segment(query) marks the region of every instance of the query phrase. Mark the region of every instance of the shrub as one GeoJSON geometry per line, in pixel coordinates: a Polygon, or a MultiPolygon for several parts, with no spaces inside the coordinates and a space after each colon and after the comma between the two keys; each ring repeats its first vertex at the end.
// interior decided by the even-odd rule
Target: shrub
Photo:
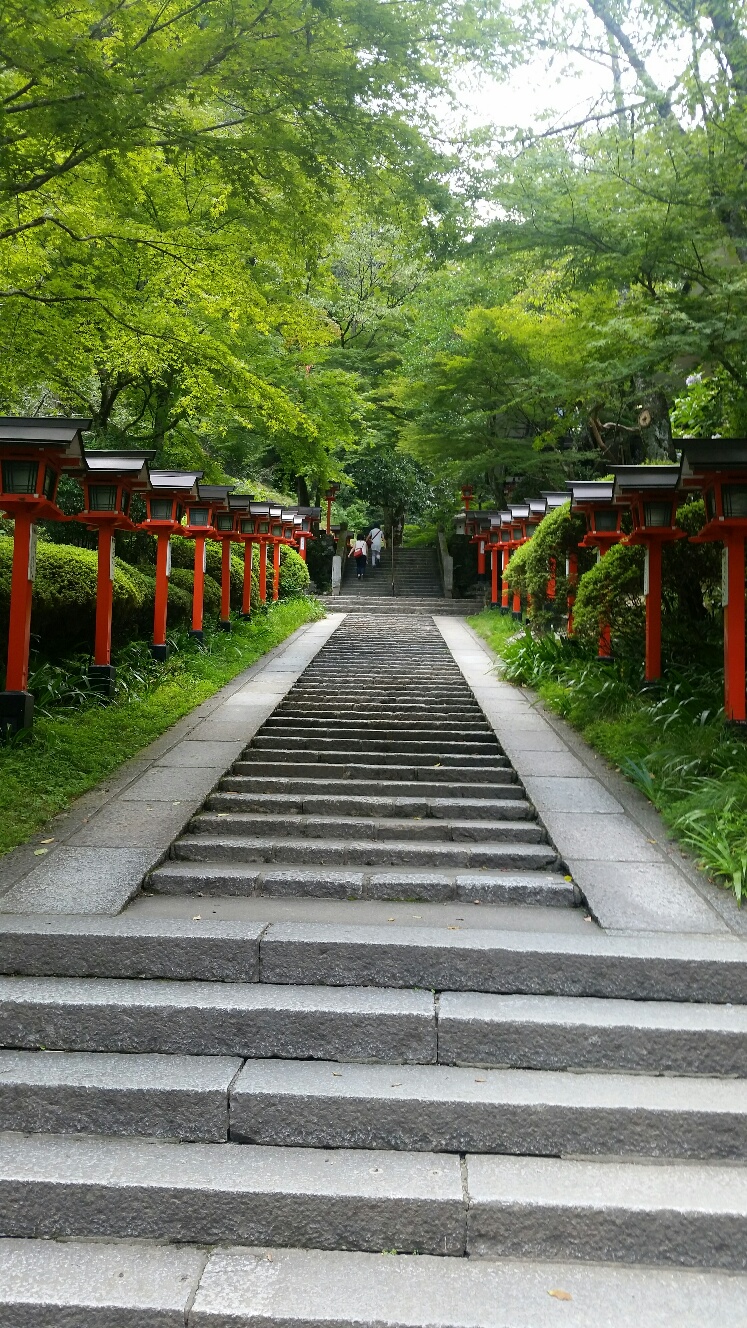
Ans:
{"type": "MultiPolygon", "coordinates": [[[[298,552],[288,546],[282,545],[280,552],[280,563],[279,594],[280,598],[288,598],[308,592],[310,584],[310,578],[308,568],[298,552]]],[[[272,567],[269,563],[268,568],[269,573],[268,582],[272,585],[272,567]]]]}
{"type": "MultiPolygon", "coordinates": [[[[53,657],[75,650],[91,650],[93,645],[97,582],[97,553],[91,550],[43,541],[37,547],[37,571],[32,604],[32,631],[44,653],[53,657]]],[[[113,593],[113,623],[116,636],[123,640],[137,629],[147,591],[134,569],[116,560],[113,593]]],[[[8,624],[13,541],[0,535],[0,625],[5,636],[8,624]]]]}
{"type": "Polygon", "coordinates": [[[643,593],[644,549],[640,546],[617,544],[612,547],[595,565],[580,578],[573,614],[574,635],[581,646],[596,653],[601,623],[610,623],[613,653],[627,657],[639,656],[643,653],[645,633],[645,605],[643,593]]]}

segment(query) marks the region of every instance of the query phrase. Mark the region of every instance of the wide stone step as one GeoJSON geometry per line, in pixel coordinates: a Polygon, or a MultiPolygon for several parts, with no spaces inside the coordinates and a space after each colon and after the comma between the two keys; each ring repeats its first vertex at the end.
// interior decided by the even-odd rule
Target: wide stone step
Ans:
{"type": "Polygon", "coordinates": [[[495,738],[487,723],[454,724],[449,728],[433,722],[423,722],[417,725],[400,718],[387,722],[380,721],[364,723],[355,720],[293,721],[284,718],[266,722],[262,729],[262,736],[308,738],[321,741],[333,741],[342,737],[368,743],[371,738],[375,740],[403,740],[412,738],[422,742],[438,743],[443,739],[450,749],[458,734],[459,742],[470,743],[491,741],[491,747],[495,745],[495,738]]]}
{"type": "Polygon", "coordinates": [[[187,1323],[188,1328],[258,1328],[306,1328],[323,1323],[326,1328],[541,1328],[555,1328],[559,1311],[558,1291],[572,1300],[573,1328],[629,1328],[634,1321],[646,1328],[676,1324],[678,1328],[719,1328],[739,1324],[747,1291],[747,1278],[731,1271],[677,1270],[616,1266],[605,1263],[482,1258],[464,1259],[402,1254],[395,1258],[375,1253],[294,1249],[216,1249],[207,1256],[195,1246],[93,1241],[0,1240],[0,1319],[19,1328],[57,1328],[69,1324],[79,1328],[170,1328],[187,1323]]]}
{"type": "Polygon", "coordinates": [[[511,934],[507,932],[443,929],[367,926],[295,921],[272,924],[262,938],[262,980],[272,982],[399,986],[437,990],[608,997],[638,1000],[692,1001],[696,1003],[747,1004],[747,971],[740,941],[683,936],[610,937],[590,929],[584,942],[579,937],[511,934]]]}
{"type": "MultiPolygon", "coordinates": [[[[481,774],[501,766],[508,769],[509,763],[496,746],[490,754],[447,753],[443,750],[413,750],[413,746],[403,745],[404,751],[378,750],[360,750],[360,744],[353,744],[357,759],[373,766],[422,766],[432,770],[444,768],[464,770],[473,769],[481,774]]],[[[351,751],[336,746],[330,749],[314,746],[249,746],[242,755],[242,764],[257,762],[302,765],[315,762],[320,766],[342,766],[354,767],[351,757],[351,751]]]]}
{"type": "MultiPolygon", "coordinates": [[[[45,980],[17,979],[29,989],[26,1004],[19,988],[17,998],[6,1001],[7,979],[0,981],[0,1019],[5,1047],[37,1046],[43,1038],[47,1051],[0,1051],[0,1131],[152,1136],[192,1141],[225,1142],[227,1134],[229,1087],[243,1064],[237,1056],[186,1054],[143,1055],[136,1054],[148,1038],[128,1040],[126,1024],[134,1011],[124,1002],[118,1011],[123,1020],[117,1035],[95,1039],[91,1022],[91,1009],[83,999],[77,1005],[77,1028],[69,979],[56,982],[61,996],[59,1009],[51,1009],[49,1000],[33,1001],[32,988],[41,996],[45,980]],[[118,1049],[129,1054],[104,1054],[76,1050],[88,1046],[99,1048],[105,1053],[118,1049]],[[64,1033],[66,1018],[69,1024],[67,1037],[64,1033]]],[[[135,985],[157,987],[157,983],[135,985]]]]}
{"type": "Polygon", "coordinates": [[[415,735],[405,733],[401,738],[379,737],[362,733],[352,734],[346,731],[334,732],[328,736],[299,734],[282,731],[278,733],[263,730],[252,739],[250,748],[256,750],[285,750],[304,751],[311,746],[321,752],[348,750],[388,753],[413,753],[432,754],[436,760],[443,754],[473,756],[479,754],[489,755],[501,751],[495,738],[489,739],[480,734],[471,739],[468,735],[460,741],[443,738],[437,735],[420,738],[415,735]]]}
{"type": "Polygon", "coordinates": [[[407,840],[411,845],[473,842],[490,845],[499,842],[546,843],[547,837],[544,828],[531,818],[531,808],[525,803],[525,817],[508,819],[514,809],[512,804],[506,817],[494,820],[435,818],[364,817],[323,815],[263,814],[232,809],[234,794],[220,794],[210,801],[227,810],[209,810],[193,817],[188,830],[193,834],[224,835],[254,837],[276,837],[311,838],[322,841],[320,852],[324,854],[324,844],[330,841],[346,840],[383,842],[407,840]]]}
{"type": "MultiPolygon", "coordinates": [[[[203,983],[171,981],[0,977],[0,1041],[4,1047],[52,1051],[164,1053],[165,1057],[281,1057],[426,1063],[436,1061],[436,1024],[433,994],[403,990],[273,986],[265,983],[203,983]]],[[[24,1125],[6,1123],[7,1075],[15,1073],[17,1054],[0,1052],[0,1129],[20,1129],[24,1125]]],[[[139,1085],[145,1097],[156,1086],[159,1071],[168,1083],[168,1068],[143,1064],[132,1067],[132,1093],[139,1085]]],[[[67,1057],[49,1055],[38,1058],[39,1075],[63,1075],[67,1057]]],[[[218,1138],[225,1138],[226,1089],[241,1065],[233,1061],[222,1066],[224,1127],[218,1138]]],[[[188,1075],[188,1067],[174,1070],[175,1084],[188,1075]]],[[[104,1087],[106,1069],[103,1065],[98,1087],[104,1087]]],[[[10,1094],[15,1121],[21,1119],[10,1094]]],[[[101,1123],[97,1132],[108,1132],[101,1123]]]]}
{"type": "Polygon", "coordinates": [[[477,814],[472,804],[478,802],[523,801],[525,797],[523,789],[509,769],[501,770],[488,781],[469,783],[428,781],[424,778],[399,781],[390,777],[383,781],[374,777],[363,779],[327,778],[326,773],[313,766],[317,778],[271,775],[227,775],[221,782],[221,789],[246,796],[276,798],[301,796],[306,809],[306,799],[339,798],[362,811],[377,800],[384,806],[391,799],[402,804],[403,808],[412,803],[449,801],[466,807],[469,815],[477,814]]]}
{"type": "Polygon", "coordinates": [[[254,839],[242,835],[206,834],[183,835],[172,846],[172,855],[181,860],[208,861],[310,863],[330,865],[392,865],[404,868],[408,865],[504,869],[558,869],[560,865],[555,849],[547,844],[520,842],[514,839],[498,844],[413,843],[409,840],[374,841],[297,839],[277,836],[254,839]]]}
{"type": "Polygon", "coordinates": [[[349,868],[320,867],[270,867],[207,862],[172,862],[156,869],[150,876],[149,889],[157,894],[232,897],[262,896],[271,898],[415,901],[434,903],[452,900],[493,905],[505,905],[575,907],[579,901],[570,878],[544,871],[502,872],[419,869],[353,870],[349,868]]]}
{"type": "Polygon", "coordinates": [[[438,1012],[439,1062],[456,1065],[486,1065],[536,1069],[621,1070],[657,1074],[747,1077],[747,1007],[738,1006],[512,995],[502,996],[471,993],[442,993],[438,1012]]]}
{"type": "Polygon", "coordinates": [[[226,779],[232,781],[235,777],[278,778],[289,781],[301,778],[313,778],[323,782],[325,788],[330,787],[332,781],[343,781],[347,787],[361,781],[367,782],[394,781],[399,784],[442,784],[467,784],[475,790],[469,796],[480,796],[482,789],[489,798],[495,788],[518,787],[517,778],[507,758],[498,755],[490,765],[452,765],[448,762],[435,765],[383,761],[375,763],[364,763],[341,759],[337,762],[308,760],[288,762],[242,759],[234,764],[233,774],[226,779]]]}
{"type": "Polygon", "coordinates": [[[466,1213],[458,1158],[346,1150],[334,1151],[261,1148],[220,1144],[149,1143],[133,1140],[7,1135],[0,1138],[0,1194],[6,1235],[20,1237],[107,1237],[212,1244],[281,1245],[380,1251],[390,1249],[447,1255],[463,1254],[466,1241],[466,1213]]]}
{"type": "Polygon", "coordinates": [[[257,1144],[318,1148],[382,1148],[412,1151],[501,1153],[542,1156],[596,1154],[744,1160],[747,1156],[747,1082],[740,1080],[453,1067],[441,1065],[360,1065],[304,1061],[248,1060],[231,1088],[230,1137],[257,1144]]]}
{"type": "Polygon", "coordinates": [[[239,792],[232,787],[237,781],[230,778],[221,782],[224,790],[207,798],[206,807],[214,812],[273,813],[283,815],[293,815],[378,818],[430,818],[443,822],[458,817],[460,821],[472,822],[477,820],[488,823],[503,820],[533,819],[535,812],[531,805],[520,797],[447,798],[383,797],[378,789],[375,796],[349,796],[325,793],[296,795],[290,790],[285,794],[239,792]]]}

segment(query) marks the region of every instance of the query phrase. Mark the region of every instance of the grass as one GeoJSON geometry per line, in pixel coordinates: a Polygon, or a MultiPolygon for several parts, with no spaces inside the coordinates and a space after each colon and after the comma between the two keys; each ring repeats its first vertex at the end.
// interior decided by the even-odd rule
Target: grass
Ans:
{"type": "Polygon", "coordinates": [[[87,661],[71,661],[66,667],[42,663],[31,673],[30,688],[35,694],[36,716],[33,730],[0,747],[0,854],[27,840],[53,816],[103,779],[307,621],[324,616],[318,602],[305,597],[278,602],[265,612],[257,611],[249,622],[237,621],[232,632],[206,631],[205,647],[199,647],[183,632],[171,635],[172,653],[165,665],[152,662],[145,642],[131,643],[117,659],[118,691],[112,702],[103,703],[87,688],[87,661]]]}
{"type": "Polygon", "coordinates": [[[628,660],[606,665],[581,654],[573,642],[554,634],[536,637],[512,621],[486,611],[468,621],[503,659],[504,677],[534,688],[548,708],[568,721],[657,807],[675,837],[693,851],[699,862],[717,883],[733,891],[739,904],[747,893],[747,745],[725,727],[722,705],[723,676],[717,671],[695,665],[668,668],[666,677],[656,688],[645,687],[640,664],[628,660]]]}

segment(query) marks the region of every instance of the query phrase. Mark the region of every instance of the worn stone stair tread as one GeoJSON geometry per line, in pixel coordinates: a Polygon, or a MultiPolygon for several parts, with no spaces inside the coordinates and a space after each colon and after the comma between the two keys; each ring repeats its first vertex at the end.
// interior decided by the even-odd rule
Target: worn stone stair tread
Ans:
{"type": "MultiPolygon", "coordinates": [[[[106,1052],[0,1050],[0,1130],[29,1132],[140,1135],[220,1142],[226,1139],[229,1086],[242,1066],[241,1058],[220,1056],[118,1054],[106,1052]]],[[[128,1053],[137,1051],[122,1039],[128,1053]]]]}
{"type": "Polygon", "coordinates": [[[747,1006],[568,997],[442,993],[438,1010],[439,1061],[446,1064],[489,1065],[544,1069],[602,1069],[690,1075],[747,1076],[747,1006]]]}
{"type": "Polygon", "coordinates": [[[300,1061],[248,1060],[233,1086],[230,1109],[230,1137],[259,1144],[309,1147],[394,1148],[408,1151],[509,1153],[542,1155],[605,1154],[747,1159],[747,1082],[735,1080],[532,1070],[502,1070],[430,1065],[364,1065],[300,1061]]]}
{"type": "Polygon", "coordinates": [[[402,986],[441,990],[483,991],[504,994],[537,994],[747,1004],[747,966],[744,962],[742,945],[737,939],[668,934],[610,936],[590,927],[580,936],[517,933],[474,929],[365,926],[296,921],[272,923],[262,938],[262,980],[272,982],[402,986]]]}
{"type": "Polygon", "coordinates": [[[386,790],[393,784],[397,791],[425,796],[424,783],[438,797],[443,792],[457,797],[462,790],[469,798],[501,796],[524,796],[515,773],[505,760],[488,771],[459,768],[347,765],[329,766],[313,763],[303,763],[291,769],[275,762],[257,763],[239,761],[235,766],[232,774],[224,776],[220,786],[230,791],[256,786],[279,788],[285,783],[290,793],[299,787],[322,791],[336,789],[357,791],[359,787],[377,792],[382,781],[386,781],[386,790]],[[504,790],[517,790],[518,794],[504,790]]]}
{"type": "Polygon", "coordinates": [[[345,900],[376,900],[445,901],[450,899],[489,904],[539,904],[574,908],[578,904],[577,892],[570,878],[543,870],[489,872],[486,868],[464,872],[457,869],[436,870],[432,868],[386,869],[353,871],[344,867],[315,867],[302,864],[294,867],[275,867],[259,864],[214,863],[209,861],[171,861],[153,871],[149,879],[149,890],[164,894],[202,893],[212,895],[257,895],[269,897],[309,897],[345,900]]]}
{"type": "Polygon", "coordinates": [[[408,806],[423,799],[472,803],[508,799],[525,801],[525,793],[516,776],[507,770],[498,772],[503,778],[470,783],[421,779],[400,780],[390,776],[383,787],[379,779],[340,779],[326,776],[316,766],[315,775],[295,776],[229,774],[222,779],[220,787],[224,792],[246,793],[255,796],[281,796],[284,789],[289,797],[297,794],[317,798],[342,796],[360,799],[365,806],[378,797],[384,800],[403,798],[408,806]]]}
{"type": "Polygon", "coordinates": [[[138,1243],[70,1242],[47,1240],[0,1239],[0,1328],[185,1328],[187,1315],[208,1259],[207,1253],[196,1248],[138,1243]]]}
{"type": "Polygon", "coordinates": [[[457,798],[358,796],[341,793],[309,793],[296,797],[290,789],[284,794],[238,792],[231,788],[225,788],[207,798],[205,806],[211,812],[270,812],[295,815],[364,817],[368,820],[384,817],[398,820],[406,818],[447,820],[452,817],[462,821],[501,819],[533,819],[536,813],[519,788],[517,798],[457,798]]]}
{"type": "Polygon", "coordinates": [[[267,861],[291,863],[311,862],[334,865],[356,864],[457,866],[467,868],[491,867],[522,868],[529,866],[557,869],[560,865],[555,849],[544,843],[518,842],[515,836],[504,843],[475,844],[468,841],[443,843],[420,843],[409,840],[376,840],[290,838],[266,836],[254,838],[240,835],[185,834],[171,846],[174,857],[195,860],[267,861]]]}
{"type": "MultiPolygon", "coordinates": [[[[0,1040],[5,1047],[37,1048],[42,1036],[47,1050],[158,1053],[180,1057],[255,1057],[278,1056],[428,1062],[436,1060],[436,1027],[434,997],[430,992],[380,988],[331,987],[94,978],[1,978],[0,983],[0,1040]]],[[[0,1051],[0,1101],[3,1093],[3,1055],[0,1051]]],[[[127,1056],[113,1059],[114,1069],[127,1056]]],[[[54,1063],[64,1063],[65,1056],[52,1058],[54,1063]]]]}
{"type": "Polygon", "coordinates": [[[468,1251],[472,1256],[513,1255],[541,1258],[565,1258],[720,1267],[743,1271],[747,1266],[747,1169],[741,1166],[656,1164],[527,1157],[468,1156],[466,1160],[470,1204],[468,1216],[468,1251]]]}
{"type": "Polygon", "coordinates": [[[144,917],[128,912],[118,916],[94,915],[0,915],[0,974],[77,976],[160,977],[194,980],[256,982],[259,977],[259,941],[266,924],[262,921],[234,921],[189,917],[144,917]]]}
{"type": "Polygon", "coordinates": [[[457,1256],[465,1251],[466,1215],[459,1158],[369,1150],[330,1150],[254,1147],[245,1145],[156,1142],[102,1138],[7,1134],[0,1137],[0,1191],[6,1235],[139,1238],[204,1244],[301,1245],[323,1248],[396,1249],[457,1256]]]}
{"type": "Polygon", "coordinates": [[[342,814],[322,814],[292,813],[288,807],[287,814],[245,811],[219,802],[219,808],[212,807],[193,816],[189,828],[191,833],[260,837],[273,836],[281,829],[284,837],[314,838],[324,843],[341,839],[384,841],[397,840],[443,843],[474,841],[489,843],[508,840],[537,843],[547,843],[546,831],[533,817],[530,804],[509,805],[506,817],[495,819],[415,816],[411,818],[370,816],[364,817],[342,814]]]}
{"type": "Polygon", "coordinates": [[[218,1250],[211,1256],[196,1297],[189,1322],[190,1328],[369,1328],[556,1328],[560,1322],[572,1328],[629,1328],[635,1322],[643,1328],[742,1328],[747,1278],[729,1273],[606,1266],[584,1263],[484,1259],[456,1260],[429,1256],[307,1250],[218,1250]],[[557,1291],[568,1297],[567,1304],[558,1300],[557,1291]]]}

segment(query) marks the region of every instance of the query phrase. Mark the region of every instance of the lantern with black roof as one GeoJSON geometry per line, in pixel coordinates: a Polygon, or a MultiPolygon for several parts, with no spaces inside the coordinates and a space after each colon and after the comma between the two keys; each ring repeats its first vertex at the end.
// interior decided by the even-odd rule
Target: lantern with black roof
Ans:
{"type": "MultiPolygon", "coordinates": [[[[613,504],[613,481],[582,481],[570,480],[565,483],[571,495],[571,510],[583,513],[586,520],[587,532],[579,547],[594,547],[599,559],[615,544],[621,541],[623,534],[621,527],[622,508],[613,504]]],[[[598,651],[598,660],[606,662],[612,661],[610,625],[601,621],[598,651]]]]}
{"type": "Polygon", "coordinates": [[[465,514],[465,531],[470,542],[475,544],[477,549],[477,569],[478,581],[483,582],[486,577],[486,546],[490,540],[491,522],[491,515],[489,511],[466,509],[465,514]]]}
{"type": "Polygon", "coordinates": [[[328,486],[324,496],[326,504],[326,532],[329,536],[332,533],[331,528],[331,512],[332,504],[340,491],[341,485],[337,482],[331,482],[328,486]]]}
{"type": "Polygon", "coordinates": [[[722,583],[722,599],[724,615],[725,714],[729,723],[747,733],[747,700],[745,692],[745,540],[747,536],[747,439],[724,438],[716,439],[683,438],[675,440],[675,446],[681,449],[680,484],[686,490],[700,489],[703,493],[707,520],[701,531],[690,538],[695,542],[719,541],[723,544],[722,583]]]}
{"type": "Polygon", "coordinates": [[[146,494],[147,517],[138,527],[157,536],[156,577],[153,638],[151,653],[155,659],[163,661],[169,656],[166,635],[169,579],[171,570],[171,558],[170,539],[173,534],[184,534],[186,529],[182,522],[187,503],[198,504],[197,483],[202,476],[201,471],[150,470],[150,488],[146,494]]]}
{"type": "MultiPolygon", "coordinates": [[[[260,601],[264,603],[267,597],[267,551],[271,529],[271,513],[280,509],[268,502],[252,501],[249,505],[249,517],[242,517],[240,523],[242,534],[249,539],[252,546],[255,542],[258,547],[258,584],[260,601]]],[[[246,561],[245,572],[244,595],[246,604],[246,561]]],[[[249,583],[251,585],[251,570],[249,583]]],[[[246,555],[251,559],[251,554],[246,555]]],[[[250,609],[244,609],[248,613],[250,609]]]]}
{"type": "MultiPolygon", "coordinates": [[[[199,641],[203,642],[204,596],[204,583],[206,572],[207,539],[221,539],[216,523],[219,513],[233,521],[228,508],[228,496],[231,491],[229,486],[198,483],[196,499],[189,499],[186,504],[186,523],[183,528],[183,534],[194,539],[195,544],[191,636],[199,641]]],[[[230,539],[223,541],[223,561],[227,562],[228,610],[225,622],[221,617],[221,626],[226,630],[230,630],[230,539]]],[[[222,576],[222,589],[226,578],[222,576]]]]}
{"type": "Polygon", "coordinates": [[[307,556],[307,546],[309,541],[316,538],[321,515],[321,508],[299,506],[296,510],[296,531],[295,535],[300,555],[305,563],[307,556]]]}
{"type": "MultiPolygon", "coordinates": [[[[528,538],[527,529],[529,520],[530,510],[528,502],[519,504],[511,504],[509,508],[511,519],[511,549],[512,553],[524,544],[528,538]]],[[[511,609],[512,617],[518,621],[522,619],[521,593],[517,586],[514,590],[511,609]]]]}
{"type": "MultiPolygon", "coordinates": [[[[546,503],[546,516],[570,502],[568,492],[553,491],[542,491],[541,495],[546,503]]],[[[555,557],[549,557],[549,573],[546,594],[548,599],[554,600],[556,593],[556,585],[557,569],[555,557]]]]}
{"type": "Polygon", "coordinates": [[[471,502],[474,495],[474,487],[470,484],[465,484],[461,486],[461,494],[464,504],[464,510],[469,512],[471,502]]]}
{"type": "Polygon", "coordinates": [[[499,577],[499,561],[502,557],[501,534],[501,512],[492,512],[490,516],[490,527],[489,538],[486,546],[490,554],[491,566],[491,608],[496,609],[500,607],[500,602],[498,585],[499,577]]]}
{"type": "Polygon", "coordinates": [[[661,676],[662,562],[663,544],[686,537],[675,525],[676,497],[680,475],[680,465],[613,466],[614,479],[613,500],[631,511],[633,532],[622,539],[625,544],[643,545],[645,552],[644,593],[646,608],[645,675],[647,681],[657,681],[661,676]]]}
{"type": "Polygon", "coordinates": [[[90,428],[91,419],[76,417],[0,417],[0,510],[14,519],[14,534],[7,663],[5,690],[0,693],[0,733],[12,733],[31,726],[33,718],[33,698],[27,689],[32,598],[36,566],[36,521],[42,519],[67,520],[55,502],[61,473],[80,474],[83,468],[82,433],[90,428]]]}
{"type": "Polygon", "coordinates": [[[500,527],[499,536],[501,547],[501,578],[502,582],[500,612],[506,616],[510,610],[509,598],[510,594],[507,575],[510,559],[513,550],[512,535],[512,518],[509,510],[503,510],[500,514],[500,527]]]}
{"type": "Polygon", "coordinates": [[[108,696],[114,693],[115,670],[111,663],[111,641],[115,540],[115,530],[135,530],[130,514],[132,494],[145,492],[149,484],[148,465],[156,455],[154,451],[120,451],[84,450],[84,508],[76,518],[98,534],[97,596],[94,659],[88,673],[97,690],[108,696]]]}
{"type": "Polygon", "coordinates": [[[250,506],[254,495],[228,493],[226,510],[218,511],[215,517],[215,529],[222,546],[221,581],[221,606],[220,625],[223,630],[230,630],[231,548],[232,543],[242,543],[244,547],[244,569],[242,591],[242,606],[240,616],[246,618],[251,614],[252,541],[253,521],[250,516],[250,506]],[[244,528],[244,522],[252,526],[248,533],[244,528]]]}

